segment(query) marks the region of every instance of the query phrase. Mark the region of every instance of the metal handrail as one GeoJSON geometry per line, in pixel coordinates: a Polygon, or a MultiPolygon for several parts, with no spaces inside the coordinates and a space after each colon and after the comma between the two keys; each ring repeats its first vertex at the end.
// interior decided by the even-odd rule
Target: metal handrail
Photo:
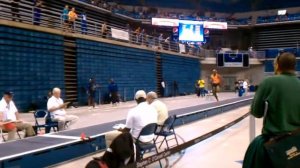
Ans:
{"type": "MultiPolygon", "coordinates": [[[[249,54],[250,59],[251,58],[264,59],[265,57],[265,51],[254,50],[250,51],[244,50],[234,50],[230,51],[227,51],[223,53],[238,53],[249,54]]],[[[214,50],[202,49],[202,52],[204,52],[205,58],[216,58],[216,54],[220,52],[218,50],[214,50]]]]}

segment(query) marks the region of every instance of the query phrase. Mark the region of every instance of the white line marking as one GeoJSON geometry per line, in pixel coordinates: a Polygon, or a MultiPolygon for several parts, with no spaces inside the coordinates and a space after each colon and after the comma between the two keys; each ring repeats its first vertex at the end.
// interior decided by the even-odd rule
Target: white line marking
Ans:
{"type": "Polygon", "coordinates": [[[249,99],[245,99],[229,103],[221,105],[208,108],[196,111],[190,112],[191,113],[186,113],[179,115],[176,116],[179,117],[180,117],[193,114],[202,112],[213,109],[223,107],[234,104],[250,100],[254,99],[252,98],[247,98],[249,99]]]}
{"type": "Polygon", "coordinates": [[[51,134],[43,134],[45,135],[40,135],[44,137],[56,138],[67,139],[78,140],[82,139],[80,137],[72,136],[57,135],[51,134]]]}
{"type": "Polygon", "coordinates": [[[13,155],[11,155],[0,158],[0,161],[6,160],[7,159],[14,158],[25,155],[41,151],[50,149],[55,148],[62,146],[68,145],[76,142],[78,142],[81,140],[74,140],[72,141],[67,142],[63,143],[62,143],[55,145],[53,145],[46,147],[33,150],[31,150],[24,152],[13,155]]]}

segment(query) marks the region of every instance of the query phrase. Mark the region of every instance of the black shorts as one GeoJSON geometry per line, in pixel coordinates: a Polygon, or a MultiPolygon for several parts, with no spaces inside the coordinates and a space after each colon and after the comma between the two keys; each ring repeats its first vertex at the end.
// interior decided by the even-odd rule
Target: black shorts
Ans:
{"type": "Polygon", "coordinates": [[[219,84],[214,84],[213,82],[212,86],[215,87],[219,86],[219,84]]]}

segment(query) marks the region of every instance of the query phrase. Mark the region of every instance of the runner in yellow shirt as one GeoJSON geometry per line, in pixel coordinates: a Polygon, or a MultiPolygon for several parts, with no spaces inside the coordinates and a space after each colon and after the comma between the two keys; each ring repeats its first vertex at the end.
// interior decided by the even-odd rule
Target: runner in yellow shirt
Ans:
{"type": "Polygon", "coordinates": [[[198,83],[200,91],[200,95],[201,97],[205,97],[205,80],[201,79],[198,81],[198,83]]]}

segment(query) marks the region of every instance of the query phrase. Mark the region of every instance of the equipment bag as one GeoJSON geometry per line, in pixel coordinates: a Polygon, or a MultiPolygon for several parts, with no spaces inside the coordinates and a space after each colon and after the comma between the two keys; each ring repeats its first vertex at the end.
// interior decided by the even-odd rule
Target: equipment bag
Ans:
{"type": "Polygon", "coordinates": [[[271,138],[269,141],[264,144],[266,150],[274,168],[299,168],[300,166],[300,129],[295,130],[295,131],[281,135],[271,138]]]}

